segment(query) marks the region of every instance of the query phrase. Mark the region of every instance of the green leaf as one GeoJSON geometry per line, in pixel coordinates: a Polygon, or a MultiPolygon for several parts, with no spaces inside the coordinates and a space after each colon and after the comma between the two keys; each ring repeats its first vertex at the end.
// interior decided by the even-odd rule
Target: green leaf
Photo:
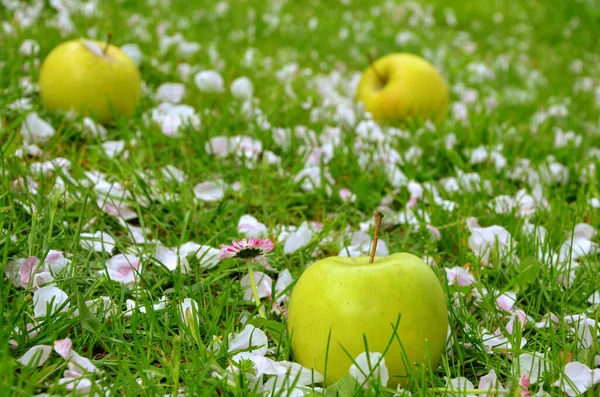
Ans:
{"type": "Polygon", "coordinates": [[[326,390],[326,396],[331,397],[350,397],[354,396],[356,391],[360,388],[360,384],[351,376],[347,375],[331,386],[326,390]]]}
{"type": "Polygon", "coordinates": [[[539,261],[529,258],[525,258],[521,263],[518,268],[519,275],[518,279],[523,287],[534,283],[539,277],[540,265],[539,261]]]}
{"type": "Polygon", "coordinates": [[[460,169],[466,169],[466,167],[465,163],[461,157],[456,151],[452,150],[446,152],[448,158],[452,164],[460,169]]]}
{"type": "Polygon", "coordinates": [[[282,335],[285,331],[285,325],[282,323],[276,321],[259,318],[256,318],[246,322],[258,328],[261,328],[268,331],[282,335]]]}
{"type": "Polygon", "coordinates": [[[93,333],[98,333],[102,327],[100,320],[89,310],[82,295],[77,291],[77,301],[79,313],[79,320],[82,327],[83,328],[93,333]]]}

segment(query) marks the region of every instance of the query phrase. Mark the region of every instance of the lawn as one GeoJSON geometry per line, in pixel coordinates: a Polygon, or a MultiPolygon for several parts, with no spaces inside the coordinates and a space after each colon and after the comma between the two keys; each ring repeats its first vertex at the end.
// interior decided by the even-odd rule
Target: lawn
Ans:
{"type": "MultiPolygon", "coordinates": [[[[0,265],[0,394],[14,396],[47,395],[350,396],[382,395],[527,396],[600,395],[600,345],[597,320],[600,303],[600,263],[599,258],[600,190],[597,165],[600,158],[600,4],[596,1],[463,1],[253,0],[225,1],[145,0],[0,0],[0,265]],[[370,253],[376,210],[384,214],[377,255],[407,252],[423,258],[436,275],[446,296],[449,322],[446,344],[439,366],[413,366],[399,387],[392,371],[374,350],[347,359],[347,375],[335,384],[298,365],[287,323],[289,298],[300,275],[316,261],[332,256],[364,256],[370,253]],[[38,81],[42,60],[61,42],[82,37],[104,42],[108,36],[140,66],[142,95],[134,114],[103,126],[92,118],[46,109],[40,99],[38,81]],[[415,53],[433,63],[449,84],[451,101],[444,121],[376,123],[355,100],[356,86],[370,59],[397,52],[415,53]],[[257,237],[267,254],[249,261],[222,257],[221,245],[257,237]]],[[[325,301],[330,289],[317,291],[314,302],[325,301]]],[[[371,310],[390,309],[382,300],[371,310]]],[[[401,319],[398,328],[416,325],[401,319]]]]}

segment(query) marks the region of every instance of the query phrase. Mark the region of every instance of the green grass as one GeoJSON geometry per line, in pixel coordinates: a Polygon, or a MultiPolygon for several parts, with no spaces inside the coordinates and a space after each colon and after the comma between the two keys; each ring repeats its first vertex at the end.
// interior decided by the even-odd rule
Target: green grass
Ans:
{"type": "MultiPolygon", "coordinates": [[[[89,17],[73,12],[74,32],[63,37],[51,22],[57,14],[46,1],[39,20],[28,28],[18,26],[18,12],[0,5],[0,21],[16,30],[12,35],[0,30],[0,260],[3,270],[11,260],[33,256],[43,259],[51,249],[69,253],[72,265],[55,283],[68,295],[70,309],[36,321],[37,336],[29,338],[13,331],[33,322],[33,291],[15,287],[7,277],[0,280],[0,377],[3,395],[66,394],[59,381],[67,364],[54,352],[41,368],[27,368],[15,361],[31,347],[70,337],[74,350],[101,369],[94,392],[112,395],[175,395],[181,387],[190,395],[260,395],[247,376],[223,378],[232,356],[226,349],[228,335],[242,331],[245,314],[257,315],[255,304],[244,300],[240,280],[248,272],[245,266],[228,259],[207,270],[192,258],[189,273],[168,270],[156,263],[154,244],[136,245],[117,219],[98,208],[94,185],[82,183],[86,171],[101,171],[110,182],[120,183],[130,194],[129,204],[140,216],[131,223],[149,229],[148,238],[173,248],[189,241],[216,247],[242,237],[236,227],[240,216],[250,214],[269,227],[269,236],[276,240],[280,226],[299,226],[306,220],[324,224],[306,247],[286,255],[280,242],[268,257],[274,281],[281,270],[290,269],[295,281],[316,259],[340,253],[340,242],[370,219],[384,197],[393,196],[392,211],[402,214],[410,195],[406,187],[394,188],[388,180],[385,165],[371,162],[364,169],[356,158],[374,153],[377,144],[360,140],[353,125],[338,120],[324,102],[314,78],[321,74],[332,80],[339,69],[339,95],[352,100],[351,79],[367,67],[367,53],[413,52],[434,62],[451,85],[451,103],[459,103],[466,88],[479,93],[463,123],[450,111],[446,120],[433,129],[418,123],[400,125],[407,137],[387,137],[387,144],[402,155],[420,148],[423,155],[401,167],[408,180],[436,183],[442,197],[458,204],[452,213],[421,199],[418,205],[441,232],[441,241],[432,239],[422,218],[415,225],[389,224],[381,234],[391,253],[404,251],[436,259],[435,271],[448,295],[452,341],[438,368],[430,372],[416,370],[405,389],[424,397],[445,386],[445,378],[465,377],[475,384],[492,369],[512,395],[520,395],[513,365],[521,353],[548,351],[551,369],[540,381],[551,395],[564,395],[554,386],[569,356],[593,369],[598,350],[595,308],[587,300],[600,286],[598,255],[581,257],[573,282],[565,286],[557,281],[561,269],[547,258],[558,250],[574,226],[582,222],[599,226],[600,210],[591,206],[591,199],[600,198],[597,173],[581,180],[586,168],[598,161],[600,121],[600,7],[596,1],[523,2],[495,1],[487,2],[431,1],[427,3],[286,1],[232,1],[223,16],[215,16],[216,2],[110,0],[98,2],[98,13],[89,17]],[[40,62],[62,40],[88,35],[92,27],[101,41],[111,31],[114,44],[138,43],[144,55],[140,68],[147,90],[133,118],[108,127],[108,140],[125,140],[128,157],[107,158],[98,138],[82,138],[81,120],[44,110],[37,92],[24,92],[19,80],[28,77],[37,82],[40,62]],[[191,74],[182,103],[195,107],[201,119],[201,128],[184,127],[176,138],[163,136],[159,126],[145,122],[143,115],[158,105],[152,95],[163,82],[182,82],[176,67],[185,61],[196,71],[219,68],[225,82],[225,94],[200,93],[191,74]],[[514,172],[521,159],[529,159],[534,170],[544,167],[550,154],[569,171],[567,183],[543,182],[543,194],[550,206],[531,215],[527,222],[549,230],[544,245],[522,232],[526,220],[515,213],[497,214],[490,205],[496,195],[515,195],[520,188],[532,188],[514,172]],[[294,178],[303,168],[307,143],[293,134],[288,149],[278,146],[273,136],[274,128],[294,129],[305,126],[320,136],[326,127],[341,127],[341,142],[327,166],[335,183],[307,193],[294,178]],[[115,255],[135,248],[143,263],[136,289],[129,289],[98,274],[111,255],[82,249],[79,234],[106,231],[116,239],[115,255]],[[468,247],[467,217],[477,217],[482,226],[503,225],[518,243],[513,253],[520,261],[493,255],[488,267],[468,247]],[[233,155],[222,159],[206,153],[205,143],[220,135],[253,137],[281,158],[281,165],[249,164],[233,155]],[[39,158],[13,156],[23,143],[19,127],[27,114],[7,106],[22,97],[30,98],[34,110],[57,130],[39,158]],[[252,79],[256,104],[271,126],[265,129],[255,117],[247,117],[227,87],[241,75],[252,79]],[[459,172],[475,172],[491,185],[491,191],[446,192],[438,182],[459,172]],[[511,335],[506,332],[507,314],[495,305],[499,293],[517,292],[516,305],[532,319],[511,335]],[[186,40],[201,44],[201,50],[186,58],[173,49],[160,54],[157,27],[168,22],[167,35],[182,34],[186,40]],[[241,190],[227,189],[224,198],[213,203],[196,200],[193,186],[217,178],[229,185],[240,181],[241,190]],[[585,348],[563,316],[582,313],[592,320],[593,343],[585,348]],[[480,146],[497,147],[508,163],[499,170],[490,162],[470,164],[470,151],[480,146]],[[447,286],[445,269],[469,264],[476,281],[472,286],[447,286]],[[486,352],[480,333],[500,329],[514,346],[507,351],[486,352]],[[42,174],[31,169],[33,163],[59,157],[68,158],[71,167],[42,174]],[[197,320],[186,326],[178,314],[178,304],[187,297],[198,301],[197,320]],[[85,301],[108,296],[114,312],[107,318],[86,310],[85,301]],[[292,97],[275,73],[293,62],[301,69],[290,85],[297,97],[292,97]],[[579,146],[554,147],[555,130],[573,131],[582,138],[579,146]],[[161,178],[162,167],[173,164],[188,176],[181,184],[161,178]],[[41,48],[37,57],[24,57],[18,50],[25,39],[37,40],[41,48]],[[551,311],[560,319],[555,330],[533,326],[551,311]],[[14,181],[25,176],[38,183],[38,192],[15,188],[14,181]],[[564,104],[568,114],[536,122],[540,114],[564,104]],[[416,39],[400,46],[394,41],[399,31],[411,31],[416,39]],[[347,187],[357,196],[354,204],[341,201],[337,191],[347,187]],[[127,299],[148,311],[125,316],[127,299]],[[591,90],[576,91],[585,76],[591,79],[591,90]],[[166,309],[154,312],[151,306],[166,296],[166,309]],[[494,77],[479,76],[476,65],[485,65],[494,77]],[[252,64],[243,61],[249,47],[255,50],[252,64]],[[223,349],[211,349],[214,336],[225,343],[223,349]],[[445,144],[450,134],[456,135],[457,144],[449,149],[445,144]],[[581,72],[572,71],[575,60],[581,60],[581,72]],[[55,189],[58,178],[65,181],[65,189],[55,189]],[[522,349],[517,346],[521,336],[528,341],[522,349]],[[342,29],[348,29],[348,38],[340,39],[342,29]],[[483,297],[479,302],[473,298],[475,290],[483,297]],[[142,20],[128,23],[135,14],[142,20]],[[319,21],[312,31],[311,18],[319,21]],[[489,108],[490,97],[498,107],[489,108]]],[[[270,299],[263,299],[269,322],[254,322],[269,335],[270,359],[294,362],[289,335],[283,335],[285,317],[269,312],[270,299]]],[[[332,395],[394,395],[393,389],[362,389],[347,379],[327,392],[332,395]]],[[[595,386],[587,394],[596,396],[600,388],[595,386]]],[[[387,210],[385,221],[397,218],[387,210]]]]}

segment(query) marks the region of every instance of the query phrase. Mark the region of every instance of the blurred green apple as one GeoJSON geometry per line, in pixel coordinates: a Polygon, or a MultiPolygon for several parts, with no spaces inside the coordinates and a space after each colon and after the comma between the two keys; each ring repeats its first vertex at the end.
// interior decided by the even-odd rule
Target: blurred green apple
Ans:
{"type": "Polygon", "coordinates": [[[375,120],[389,122],[399,121],[417,117],[424,119],[431,119],[440,122],[446,114],[449,103],[449,92],[448,87],[444,79],[432,64],[415,55],[406,53],[397,53],[382,57],[371,64],[364,72],[358,85],[356,97],[372,115],[375,120]]]}
{"type": "Polygon", "coordinates": [[[383,353],[389,344],[385,359],[390,377],[390,384],[393,388],[399,383],[406,383],[407,368],[403,357],[407,357],[409,365],[422,364],[433,369],[437,368],[444,350],[448,326],[448,315],[445,294],[436,275],[422,259],[407,253],[398,253],[385,257],[376,257],[373,263],[369,263],[369,257],[330,257],[319,261],[312,265],[302,274],[292,293],[288,311],[288,329],[292,338],[291,344],[296,361],[307,368],[313,368],[326,376],[329,381],[335,381],[348,374],[352,362],[341,346],[354,358],[365,351],[363,333],[367,339],[369,351],[383,353]],[[403,350],[392,330],[401,315],[397,333],[402,343],[403,350]],[[325,371],[326,355],[328,365],[325,371]],[[329,351],[327,349],[330,332],[329,351]]]}
{"type": "Polygon", "coordinates": [[[79,39],[62,43],[51,51],[42,64],[39,79],[40,94],[42,103],[45,107],[51,110],[75,111],[81,114],[94,116],[100,123],[107,123],[114,120],[113,111],[119,116],[127,117],[132,115],[139,100],[141,88],[141,76],[136,64],[122,51],[118,47],[102,42],[83,39],[79,39]]]}

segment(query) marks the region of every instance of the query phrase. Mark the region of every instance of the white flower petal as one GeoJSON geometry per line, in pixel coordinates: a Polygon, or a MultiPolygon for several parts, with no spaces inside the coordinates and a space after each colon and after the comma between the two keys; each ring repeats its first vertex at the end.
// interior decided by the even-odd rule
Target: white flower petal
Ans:
{"type": "Polygon", "coordinates": [[[531,353],[524,353],[518,356],[516,360],[513,361],[513,374],[518,377],[525,375],[529,377],[531,384],[534,384],[548,372],[551,370],[551,366],[544,354],[535,352],[531,353]]]}
{"type": "Polygon", "coordinates": [[[100,372],[96,366],[88,359],[79,355],[79,354],[73,351],[69,359],[69,363],[68,365],[69,371],[83,375],[85,372],[96,373],[100,372]]]}
{"type": "Polygon", "coordinates": [[[133,43],[129,43],[121,46],[120,48],[125,54],[131,58],[134,63],[139,67],[141,63],[143,58],[143,54],[138,44],[133,43]]]}
{"type": "Polygon", "coordinates": [[[246,237],[251,237],[258,238],[263,236],[267,234],[268,230],[266,225],[260,222],[254,217],[250,215],[243,215],[238,222],[237,228],[238,232],[246,237]]]}
{"type": "MultiPolygon", "coordinates": [[[[232,357],[231,360],[236,363],[239,363],[243,360],[248,360],[252,362],[254,366],[255,372],[251,377],[260,379],[264,375],[285,375],[285,368],[279,365],[279,363],[269,358],[260,355],[245,351],[237,354],[232,357]]],[[[239,373],[239,369],[235,367],[231,368],[235,374],[239,373]]]]}
{"type": "Polygon", "coordinates": [[[488,390],[492,389],[501,390],[506,390],[498,379],[493,368],[488,374],[480,378],[478,389],[481,390],[488,390]]]}
{"type": "Polygon", "coordinates": [[[282,367],[286,368],[287,375],[292,379],[296,381],[296,385],[300,386],[304,386],[323,382],[324,378],[322,374],[315,370],[308,369],[299,364],[294,362],[284,361],[280,361],[279,363],[282,367]]]}
{"type": "Polygon", "coordinates": [[[33,296],[34,308],[34,317],[43,317],[53,314],[66,303],[66,305],[60,310],[63,312],[69,309],[68,297],[66,293],[57,287],[51,286],[46,286],[35,291],[33,296]],[[50,312],[48,312],[48,307],[50,307],[50,312]]]}
{"type": "Polygon", "coordinates": [[[95,42],[90,40],[82,39],[79,41],[91,52],[95,55],[99,57],[104,58],[105,56],[103,49],[95,42]]]}
{"type": "Polygon", "coordinates": [[[575,321],[571,324],[576,332],[577,336],[576,340],[581,348],[588,349],[595,345],[598,335],[598,325],[596,321],[589,318],[583,317],[575,321]]]}
{"type": "Polygon", "coordinates": [[[24,40],[19,48],[19,52],[21,55],[28,56],[36,56],[38,53],[40,49],[40,45],[35,40],[29,39],[28,40],[24,40]]]}
{"type": "Polygon", "coordinates": [[[54,345],[54,349],[63,359],[67,360],[71,357],[72,353],[72,341],[68,338],[64,338],[66,339],[59,340],[55,340],[54,345]]]}
{"type": "Polygon", "coordinates": [[[225,91],[223,78],[220,73],[214,70],[208,70],[199,72],[195,75],[194,80],[196,85],[201,92],[216,93],[221,93],[225,91]]]}
{"type": "Polygon", "coordinates": [[[238,334],[234,335],[230,334],[228,337],[229,352],[233,352],[241,350],[247,350],[252,347],[251,354],[263,356],[267,353],[268,347],[268,339],[264,331],[249,324],[245,326],[243,330],[238,334]]]}
{"type": "Polygon", "coordinates": [[[52,347],[47,345],[38,345],[31,348],[21,357],[16,361],[25,366],[29,366],[34,365],[38,367],[42,366],[46,362],[50,355],[52,351],[52,347]]]}
{"type": "Polygon", "coordinates": [[[178,83],[163,83],[157,90],[155,97],[156,100],[162,102],[180,103],[185,95],[185,88],[184,84],[178,83]]]}
{"type": "Polygon", "coordinates": [[[205,151],[210,154],[223,158],[230,154],[232,150],[232,144],[230,138],[225,136],[218,136],[212,138],[207,142],[205,144],[205,151]]]}
{"type": "Polygon", "coordinates": [[[313,237],[313,231],[309,227],[307,222],[303,222],[301,226],[286,239],[283,250],[285,254],[291,254],[308,245],[313,237]]]}
{"type": "Polygon", "coordinates": [[[231,92],[234,98],[241,100],[248,100],[252,98],[254,89],[252,82],[249,78],[245,77],[240,77],[233,81],[230,87],[231,92]]]}
{"type": "Polygon", "coordinates": [[[388,384],[389,376],[387,368],[385,364],[385,358],[383,358],[381,353],[375,352],[369,352],[369,356],[364,352],[355,358],[354,363],[350,367],[349,372],[350,376],[354,377],[360,384],[364,384],[364,388],[370,388],[373,381],[378,382],[384,387],[388,384]]]}
{"type": "Polygon", "coordinates": [[[220,250],[209,246],[201,246],[196,253],[197,260],[199,258],[199,265],[201,268],[208,269],[215,267],[219,263],[220,259],[220,250]]]}
{"type": "Polygon", "coordinates": [[[496,225],[488,227],[479,227],[475,218],[467,218],[467,224],[471,232],[468,242],[469,248],[485,262],[487,262],[493,250],[497,248],[501,256],[507,255],[516,244],[507,230],[503,227],[496,225]]]}
{"type": "Polygon", "coordinates": [[[107,141],[101,144],[104,152],[107,156],[108,157],[112,159],[120,155],[124,152],[125,148],[125,141],[124,140],[120,140],[116,141],[107,141]]]}
{"type": "Polygon", "coordinates": [[[293,283],[293,277],[288,269],[285,269],[279,273],[275,287],[276,303],[281,304],[285,300],[286,300],[290,292],[285,290],[293,283]],[[284,296],[284,291],[286,291],[285,294],[284,296]]]}
{"type": "MultiPolygon", "coordinates": [[[[454,378],[450,379],[446,378],[446,386],[451,389],[454,390],[459,390],[463,391],[467,390],[471,390],[475,389],[473,383],[466,378],[464,377],[456,377],[458,378],[454,378]]],[[[466,394],[465,397],[471,397],[475,395],[470,394],[466,394]]]]}
{"type": "Polygon", "coordinates": [[[161,167],[161,172],[163,176],[167,181],[172,182],[184,183],[188,176],[181,170],[174,166],[169,164],[162,168],[161,167]]]}
{"type": "Polygon", "coordinates": [[[37,113],[33,112],[29,113],[21,125],[21,134],[23,137],[26,144],[40,144],[42,145],[50,140],[55,133],[55,128],[46,121],[39,117],[37,113]]]}
{"type": "Polygon", "coordinates": [[[51,272],[54,276],[59,275],[71,262],[69,259],[65,258],[62,252],[54,250],[50,250],[47,255],[44,259],[44,266],[47,266],[51,272]]]}
{"type": "Polygon", "coordinates": [[[473,284],[475,281],[475,277],[467,270],[459,266],[451,268],[445,268],[448,285],[452,285],[455,284],[459,286],[467,286],[473,284]]]}
{"type": "Polygon", "coordinates": [[[188,261],[186,257],[178,255],[175,251],[165,246],[157,245],[156,249],[155,258],[164,266],[169,270],[173,271],[179,267],[182,273],[186,273],[190,270],[188,261]]]}
{"type": "MultiPolygon", "coordinates": [[[[106,262],[106,272],[111,280],[127,285],[132,285],[137,281],[138,274],[141,270],[140,263],[140,259],[133,255],[119,254],[112,257],[106,262]]],[[[100,272],[104,274],[104,271],[100,272]]]]}
{"type": "Polygon", "coordinates": [[[343,201],[352,203],[356,201],[356,195],[346,188],[344,188],[339,190],[339,195],[342,200],[343,201]]]}
{"type": "Polygon", "coordinates": [[[189,124],[192,128],[196,129],[200,128],[201,121],[194,108],[188,105],[178,104],[172,104],[167,102],[163,102],[157,107],[151,110],[150,114],[151,120],[161,126],[161,130],[164,135],[171,137],[176,136],[180,129],[189,124]]]}
{"type": "Polygon", "coordinates": [[[197,321],[199,307],[198,303],[194,300],[190,298],[185,298],[179,305],[179,314],[182,320],[185,324],[189,326],[189,321],[192,320],[197,321]]]}
{"type": "MultiPolygon", "coordinates": [[[[269,276],[261,272],[254,271],[254,277],[257,288],[259,298],[271,297],[272,293],[272,285],[273,281],[269,276]]],[[[246,275],[241,279],[240,283],[244,292],[244,300],[251,301],[253,300],[253,293],[250,281],[250,276],[246,275]]]]}
{"type": "Polygon", "coordinates": [[[113,237],[107,233],[99,231],[93,233],[80,233],[80,244],[84,249],[91,250],[98,252],[106,252],[110,253],[115,247],[115,241],[113,237]]]}
{"type": "Polygon", "coordinates": [[[194,194],[199,200],[211,202],[212,201],[220,201],[224,197],[225,193],[225,185],[223,181],[219,180],[213,181],[205,182],[198,184],[194,187],[194,194]]]}
{"type": "Polygon", "coordinates": [[[294,379],[290,376],[282,375],[278,375],[269,378],[261,388],[264,395],[271,396],[301,397],[307,395],[307,391],[304,390],[301,385],[297,384],[294,379]]]}
{"type": "Polygon", "coordinates": [[[294,182],[300,182],[303,190],[309,192],[313,191],[323,186],[333,185],[335,182],[327,169],[322,170],[320,166],[312,166],[302,169],[294,178],[294,182]]]}
{"type": "Polygon", "coordinates": [[[571,259],[576,260],[584,256],[590,255],[594,254],[599,251],[598,244],[595,243],[584,237],[574,237],[572,240],[570,239],[564,242],[561,247],[559,255],[564,260],[571,259]]]}
{"type": "Polygon", "coordinates": [[[559,380],[552,384],[552,386],[558,387],[565,393],[572,397],[581,395],[594,385],[600,382],[600,369],[596,369],[592,370],[585,365],[575,361],[567,364],[564,369],[564,373],[561,374],[559,380]]]}

